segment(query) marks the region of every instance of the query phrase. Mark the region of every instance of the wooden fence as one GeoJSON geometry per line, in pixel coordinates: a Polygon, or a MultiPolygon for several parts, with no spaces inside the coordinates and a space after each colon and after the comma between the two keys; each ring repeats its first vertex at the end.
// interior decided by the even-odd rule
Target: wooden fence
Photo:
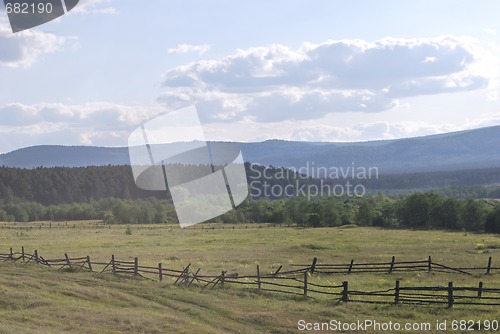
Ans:
{"type": "MultiPolygon", "coordinates": [[[[0,229],[17,230],[26,231],[46,229],[101,229],[122,228],[126,228],[128,224],[108,224],[101,221],[77,223],[71,222],[60,222],[37,222],[15,223],[0,223],[0,229]]],[[[237,224],[229,224],[226,226],[218,224],[203,224],[200,226],[192,226],[188,228],[191,230],[201,230],[205,231],[226,230],[241,230],[281,228],[296,228],[299,226],[295,224],[282,224],[260,223],[239,223],[237,224]]],[[[133,229],[142,230],[156,230],[163,229],[169,231],[180,228],[179,224],[168,223],[170,224],[157,223],[159,224],[130,224],[133,229]]]]}
{"type": "Polygon", "coordinates": [[[55,268],[60,271],[77,271],[86,270],[100,275],[105,273],[122,274],[153,280],[162,281],[166,278],[170,278],[174,285],[195,286],[212,289],[216,286],[234,285],[253,290],[300,296],[308,298],[326,298],[340,302],[350,302],[396,304],[443,304],[449,307],[456,305],[471,305],[500,306],[500,288],[485,288],[483,281],[472,287],[456,286],[450,281],[447,286],[402,286],[400,281],[396,279],[394,288],[377,291],[367,291],[351,290],[348,280],[336,285],[317,284],[310,280],[313,275],[365,273],[392,273],[398,271],[413,271],[420,270],[461,273],[471,275],[469,271],[480,270],[489,275],[500,268],[492,266],[491,256],[486,267],[471,267],[453,268],[434,263],[430,257],[425,261],[395,261],[395,257],[388,263],[363,263],[355,264],[353,260],[348,264],[319,264],[316,258],[308,265],[297,265],[299,269],[284,271],[282,266],[271,273],[263,274],[258,264],[255,275],[240,275],[223,271],[218,275],[200,275],[201,268],[192,271],[191,264],[179,270],[164,268],[160,262],[157,266],[141,266],[137,257],[132,261],[117,260],[113,254],[109,262],[91,261],[90,256],[72,257],[65,253],[64,258],[54,259],[44,259],[36,249],[31,255],[22,247],[20,252],[14,252],[11,247],[9,253],[0,254],[0,260],[27,263],[35,263],[55,268]]]}
{"type": "Polygon", "coordinates": [[[323,274],[344,274],[367,273],[381,273],[408,272],[421,271],[445,273],[458,273],[467,275],[480,274],[492,274],[494,270],[499,271],[500,267],[494,267],[492,263],[492,257],[489,257],[485,266],[465,267],[452,267],[433,262],[431,255],[426,260],[408,261],[396,261],[396,257],[392,256],[391,260],[386,262],[368,263],[355,262],[353,258],[349,263],[341,264],[321,264],[317,263],[317,258],[313,259],[311,264],[296,264],[291,267],[302,267],[297,271],[308,271],[323,274]]]}

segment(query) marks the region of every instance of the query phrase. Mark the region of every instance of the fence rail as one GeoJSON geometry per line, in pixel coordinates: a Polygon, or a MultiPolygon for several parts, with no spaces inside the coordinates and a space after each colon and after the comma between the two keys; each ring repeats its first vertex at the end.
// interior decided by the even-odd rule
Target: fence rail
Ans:
{"type": "Polygon", "coordinates": [[[308,271],[323,274],[344,274],[367,273],[384,273],[403,272],[422,271],[448,273],[459,273],[467,275],[480,274],[491,274],[495,271],[500,271],[500,266],[493,266],[492,257],[489,257],[485,266],[465,267],[452,267],[433,262],[431,255],[426,260],[408,261],[396,261],[396,257],[392,256],[391,260],[387,262],[365,263],[359,263],[352,259],[350,263],[338,264],[319,264],[315,257],[311,264],[295,264],[290,266],[301,268],[290,272],[295,272],[308,271]]]}
{"type": "Polygon", "coordinates": [[[382,272],[389,274],[398,271],[411,271],[424,268],[428,271],[449,272],[471,275],[469,271],[480,270],[489,275],[500,268],[492,266],[491,256],[486,267],[467,267],[453,268],[432,262],[431,257],[424,261],[395,261],[394,255],[390,262],[378,263],[355,263],[353,259],[349,264],[319,264],[315,257],[310,265],[301,264],[293,266],[301,268],[294,270],[284,271],[281,266],[275,271],[265,275],[257,264],[255,275],[241,275],[224,271],[217,275],[200,275],[201,268],[194,270],[190,264],[181,269],[164,268],[161,262],[156,266],[140,265],[137,257],[132,261],[117,260],[113,254],[109,262],[91,261],[90,256],[70,257],[66,252],[62,258],[46,259],[35,249],[31,255],[22,247],[20,252],[14,252],[11,247],[9,253],[0,254],[0,260],[13,262],[34,263],[66,271],[79,271],[84,270],[101,274],[108,272],[152,280],[162,281],[166,277],[170,278],[174,285],[196,286],[212,289],[217,286],[232,285],[254,290],[300,296],[310,298],[325,297],[340,302],[350,302],[392,304],[416,304],[421,305],[438,304],[450,306],[457,305],[469,305],[500,306],[500,288],[485,288],[483,281],[474,286],[456,286],[450,281],[447,286],[402,286],[400,281],[396,279],[394,288],[375,291],[367,291],[351,290],[347,280],[337,285],[318,284],[311,281],[312,275],[342,274],[382,272]]]}
{"type": "MultiPolygon", "coordinates": [[[[46,229],[100,229],[123,228],[127,225],[114,224],[116,225],[106,223],[102,221],[88,222],[79,223],[58,221],[48,222],[41,222],[33,221],[35,222],[15,223],[0,223],[0,229],[17,230],[26,231],[46,229]]],[[[201,226],[191,226],[190,230],[214,230],[241,230],[281,228],[297,228],[299,225],[293,224],[253,223],[250,222],[246,223],[240,223],[227,226],[204,224],[201,226]]],[[[132,225],[134,229],[147,230],[157,230],[161,229],[171,231],[180,228],[177,224],[161,224],[134,224],[132,225]]]]}

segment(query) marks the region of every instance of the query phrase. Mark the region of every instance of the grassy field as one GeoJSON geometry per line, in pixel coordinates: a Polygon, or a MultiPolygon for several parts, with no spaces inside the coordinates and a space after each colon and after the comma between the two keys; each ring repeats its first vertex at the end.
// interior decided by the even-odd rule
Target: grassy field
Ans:
{"type": "MultiPolygon", "coordinates": [[[[361,320],[427,322],[460,319],[485,320],[500,319],[499,307],[457,306],[450,311],[443,306],[376,305],[351,303],[339,304],[331,300],[308,300],[282,295],[261,293],[230,287],[202,290],[196,287],[186,288],[175,287],[170,280],[159,282],[87,273],[66,273],[38,266],[0,262],[0,333],[118,333],[123,332],[166,333],[174,332],[187,333],[296,333],[298,321],[323,322],[333,319],[345,322],[361,320]]],[[[257,263],[263,272],[272,272],[282,265],[289,270],[292,264],[310,263],[315,256],[319,263],[373,262],[388,261],[394,255],[401,261],[424,260],[431,255],[434,262],[452,266],[485,266],[490,255],[496,267],[500,259],[500,238],[496,235],[438,231],[387,230],[375,228],[334,228],[306,229],[249,225],[221,226],[200,225],[186,229],[163,225],[131,226],[131,234],[126,234],[126,226],[118,225],[95,228],[92,222],[51,223],[45,222],[11,225],[17,229],[0,228],[0,253],[7,253],[11,246],[18,252],[23,245],[29,253],[36,248],[44,258],[61,258],[66,252],[71,256],[91,256],[93,261],[109,261],[111,253],[121,260],[131,260],[137,256],[141,264],[154,266],[161,261],[164,268],[180,269],[190,263],[205,274],[218,274],[221,270],[254,275],[257,263]]],[[[338,284],[347,279],[352,289],[374,290],[392,287],[397,278],[403,285],[445,285],[451,280],[457,285],[475,286],[481,280],[488,287],[500,288],[500,274],[477,276],[421,272],[417,273],[335,275],[316,275],[312,277],[323,283],[338,284]]]]}

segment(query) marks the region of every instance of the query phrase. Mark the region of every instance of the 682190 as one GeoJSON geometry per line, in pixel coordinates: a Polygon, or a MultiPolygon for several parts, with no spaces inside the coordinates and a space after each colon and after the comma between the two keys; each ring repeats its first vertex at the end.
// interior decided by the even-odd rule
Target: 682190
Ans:
{"type": "Polygon", "coordinates": [[[41,2],[36,4],[34,3],[18,2],[13,3],[7,3],[5,7],[8,15],[12,13],[17,14],[44,14],[44,13],[48,14],[52,13],[53,9],[53,5],[49,2],[50,3],[45,3],[41,2]]]}

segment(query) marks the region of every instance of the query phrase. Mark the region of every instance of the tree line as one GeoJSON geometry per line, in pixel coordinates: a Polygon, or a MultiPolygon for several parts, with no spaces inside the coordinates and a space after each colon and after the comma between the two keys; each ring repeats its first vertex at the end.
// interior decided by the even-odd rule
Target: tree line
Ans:
{"type": "Polygon", "coordinates": [[[437,194],[433,192],[419,192],[396,199],[379,194],[374,196],[339,198],[324,198],[313,200],[308,200],[302,197],[285,200],[247,200],[238,209],[225,214],[220,218],[223,222],[230,223],[245,221],[264,223],[296,224],[300,226],[313,227],[327,227],[354,224],[362,226],[374,226],[392,228],[436,229],[464,230],[469,231],[484,231],[494,233],[500,233],[500,203],[492,200],[457,199],[437,194]]]}
{"type": "MultiPolygon", "coordinates": [[[[392,228],[439,229],[474,231],[484,231],[492,233],[500,233],[500,203],[492,200],[457,199],[430,192],[416,193],[395,199],[383,195],[339,198],[335,197],[310,200],[304,197],[282,200],[256,199],[247,198],[238,208],[210,221],[234,224],[241,223],[259,223],[290,224],[307,227],[330,227],[354,224],[361,226],[374,226],[392,228]]],[[[146,199],[127,200],[112,198],[107,198],[86,203],[76,203],[45,206],[35,202],[25,202],[0,205],[0,221],[16,221],[23,222],[44,220],[59,221],[97,219],[108,223],[125,224],[177,223],[174,206],[170,200],[151,197],[146,199]]]]}
{"type": "MultiPolygon", "coordinates": [[[[253,222],[262,223],[293,224],[312,227],[337,226],[351,224],[397,228],[420,228],[425,229],[440,228],[456,230],[484,231],[500,233],[500,215],[499,202],[492,199],[479,199],[485,195],[498,193],[498,186],[484,186],[460,187],[456,186],[431,192],[395,193],[388,196],[381,192],[360,197],[352,196],[311,197],[299,196],[252,196],[237,208],[214,220],[226,223],[253,222]]],[[[174,207],[166,192],[152,192],[139,189],[134,182],[130,166],[104,166],[77,168],[38,168],[32,169],[0,168],[0,221],[26,221],[49,220],[61,221],[68,220],[98,219],[106,222],[128,224],[177,222],[174,207]]],[[[253,188],[263,189],[265,183],[283,188],[289,185],[320,185],[320,181],[281,168],[246,165],[250,193],[252,189],[251,183],[257,181],[253,188]]],[[[199,177],[200,169],[180,167],[194,178],[199,177]]],[[[341,185],[345,180],[328,180],[341,185]]]]}
{"type": "Polygon", "coordinates": [[[170,201],[153,197],[145,199],[128,200],[113,198],[106,198],[95,201],[83,203],[74,203],[51,205],[45,206],[36,202],[23,202],[6,204],[0,205],[0,221],[15,221],[19,222],[40,221],[95,220],[101,220],[107,223],[126,224],[143,224],[176,222],[177,219],[173,205],[170,201]]]}

